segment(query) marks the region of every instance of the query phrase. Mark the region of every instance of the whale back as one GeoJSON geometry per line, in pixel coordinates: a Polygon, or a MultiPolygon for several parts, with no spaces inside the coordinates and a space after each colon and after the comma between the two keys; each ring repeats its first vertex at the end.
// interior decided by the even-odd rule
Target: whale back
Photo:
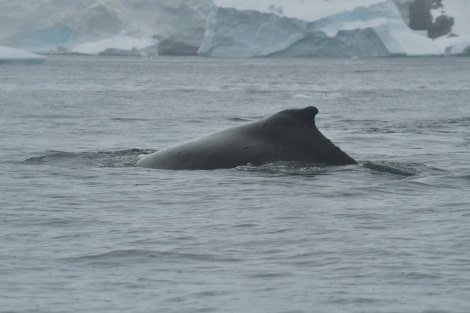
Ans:
{"type": "Polygon", "coordinates": [[[338,165],[353,164],[357,162],[340,149],[324,136],[317,128],[315,124],[315,117],[318,112],[317,108],[312,106],[302,109],[295,109],[285,110],[258,121],[220,131],[198,139],[161,150],[147,156],[138,162],[138,166],[163,169],[206,169],[229,168],[248,164],[259,165],[279,161],[291,161],[307,163],[318,163],[328,165],[338,165]]]}

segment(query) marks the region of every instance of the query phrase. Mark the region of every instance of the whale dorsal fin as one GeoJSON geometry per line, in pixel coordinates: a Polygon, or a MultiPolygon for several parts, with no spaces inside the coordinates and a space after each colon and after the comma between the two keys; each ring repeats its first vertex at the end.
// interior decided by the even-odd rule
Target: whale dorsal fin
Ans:
{"type": "Polygon", "coordinates": [[[272,117],[277,119],[278,118],[289,120],[294,123],[304,123],[310,126],[315,126],[315,116],[319,113],[318,109],[314,106],[310,106],[302,109],[290,109],[284,110],[273,115],[272,117]]]}

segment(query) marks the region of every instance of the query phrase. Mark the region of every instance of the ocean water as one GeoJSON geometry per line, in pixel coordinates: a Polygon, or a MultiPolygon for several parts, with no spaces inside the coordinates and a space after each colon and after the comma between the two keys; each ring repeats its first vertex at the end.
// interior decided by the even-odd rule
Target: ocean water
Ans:
{"type": "Polygon", "coordinates": [[[440,312],[470,312],[470,58],[312,59],[246,59],[158,58],[53,56],[40,66],[14,65],[0,66],[0,312],[440,312]],[[272,164],[211,171],[170,171],[138,168],[134,163],[143,155],[205,134],[258,119],[286,108],[299,108],[311,105],[318,106],[317,128],[360,163],[353,166],[325,167],[272,164]]]}

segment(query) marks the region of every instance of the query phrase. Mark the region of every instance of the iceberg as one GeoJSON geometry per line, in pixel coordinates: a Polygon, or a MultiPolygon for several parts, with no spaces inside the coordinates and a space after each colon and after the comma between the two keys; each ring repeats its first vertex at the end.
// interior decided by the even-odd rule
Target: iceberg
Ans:
{"type": "Polygon", "coordinates": [[[251,10],[247,11],[241,11],[231,8],[224,8],[218,7],[209,15],[209,19],[203,40],[197,54],[204,56],[227,57],[245,57],[266,56],[285,49],[302,39],[307,25],[305,21],[293,18],[281,17],[277,15],[269,13],[262,13],[258,11],[251,10]]]}
{"type": "Polygon", "coordinates": [[[155,2],[160,2],[159,6],[152,13],[156,21],[154,37],[159,41],[158,47],[159,55],[197,55],[197,51],[200,46],[203,39],[209,15],[215,6],[211,0],[161,0],[157,1],[153,0],[155,2]]]}
{"type": "Polygon", "coordinates": [[[217,8],[209,18],[204,39],[198,53],[203,56],[234,57],[265,57],[269,56],[284,57],[370,57],[387,56],[391,53],[380,35],[374,28],[380,27],[390,19],[402,19],[393,3],[388,3],[358,8],[351,11],[340,13],[309,23],[301,19],[285,17],[272,13],[261,13],[257,11],[241,11],[231,8],[217,8]]]}
{"type": "Polygon", "coordinates": [[[204,39],[198,52],[202,56],[229,57],[368,57],[389,56],[389,52],[377,33],[371,27],[374,23],[367,24],[360,18],[375,19],[375,15],[369,12],[351,11],[310,23],[300,19],[283,17],[270,13],[263,13],[256,11],[241,11],[231,8],[219,8],[210,15],[204,39]]]}
{"type": "MultiPolygon", "coordinates": [[[[368,1],[347,1],[350,6],[357,3],[368,4],[341,10],[336,6],[330,6],[328,11],[325,3],[319,6],[322,12],[334,13],[328,16],[311,21],[304,19],[318,17],[311,13],[306,14],[302,8],[306,1],[294,1],[290,4],[285,0],[271,1],[269,7],[267,2],[252,4],[258,10],[249,10],[250,4],[246,1],[237,2],[228,0],[215,0],[220,4],[224,2],[224,6],[216,7],[210,15],[204,38],[198,52],[202,56],[229,57],[368,57],[466,54],[470,45],[470,36],[432,39],[428,37],[426,32],[412,30],[405,22],[403,13],[411,1],[396,0],[368,1]],[[265,8],[261,13],[259,5],[265,8]]],[[[469,5],[460,0],[452,0],[461,2],[460,9],[468,12],[469,5]]]]}
{"type": "Polygon", "coordinates": [[[0,46],[0,64],[42,64],[46,59],[45,57],[31,52],[23,49],[12,48],[10,47],[0,46]]]}

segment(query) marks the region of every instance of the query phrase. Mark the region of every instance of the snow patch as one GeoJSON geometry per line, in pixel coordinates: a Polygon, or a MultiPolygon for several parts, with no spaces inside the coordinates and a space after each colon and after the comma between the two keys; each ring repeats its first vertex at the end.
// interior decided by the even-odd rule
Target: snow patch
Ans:
{"type": "Polygon", "coordinates": [[[454,24],[451,31],[459,36],[466,37],[470,37],[470,1],[466,0],[442,0],[443,8],[443,12],[447,15],[454,18],[454,24]]]}
{"type": "Polygon", "coordinates": [[[158,54],[157,48],[155,47],[157,43],[156,40],[147,38],[141,39],[136,38],[125,35],[119,35],[92,42],[90,42],[75,46],[72,51],[76,53],[94,55],[102,54],[103,55],[135,55],[148,56],[158,54]]]}

